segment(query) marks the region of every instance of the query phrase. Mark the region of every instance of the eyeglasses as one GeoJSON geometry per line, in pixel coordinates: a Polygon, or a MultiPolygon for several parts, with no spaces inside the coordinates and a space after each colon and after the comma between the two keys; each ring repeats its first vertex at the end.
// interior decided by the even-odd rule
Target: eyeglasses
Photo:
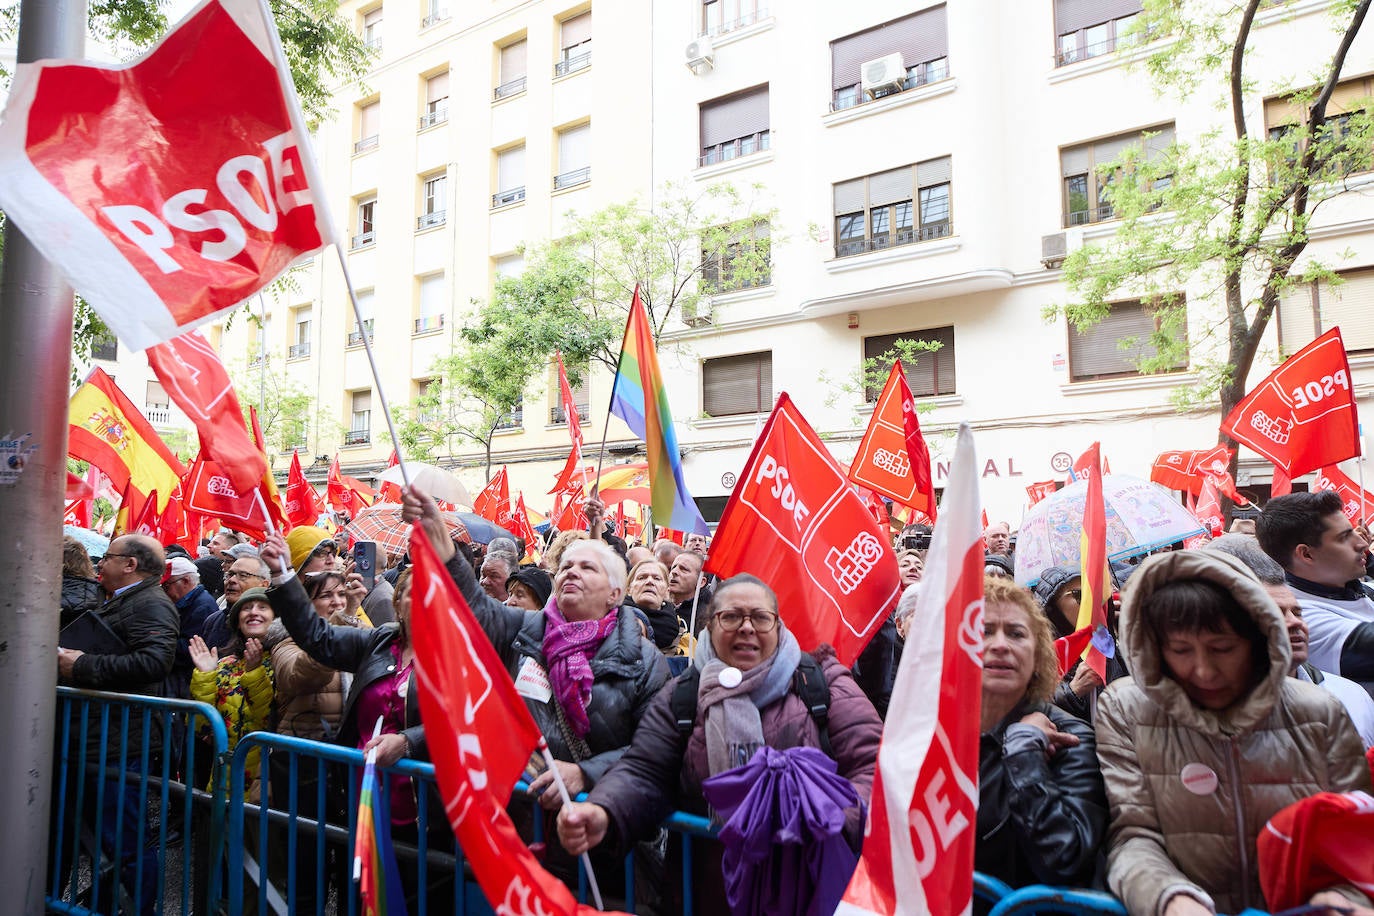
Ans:
{"type": "Polygon", "coordinates": [[[230,570],[224,574],[224,579],[254,579],[265,580],[267,577],[254,573],[242,571],[230,570]]]}
{"type": "Polygon", "coordinates": [[[136,559],[133,555],[125,554],[121,553],[107,552],[98,559],[97,563],[103,562],[107,559],[112,557],[136,559]]]}
{"type": "Polygon", "coordinates": [[[768,611],[744,613],[728,610],[716,614],[714,619],[718,622],[723,630],[730,631],[738,630],[747,619],[756,633],[763,633],[770,632],[776,627],[778,620],[778,615],[768,611]]]}

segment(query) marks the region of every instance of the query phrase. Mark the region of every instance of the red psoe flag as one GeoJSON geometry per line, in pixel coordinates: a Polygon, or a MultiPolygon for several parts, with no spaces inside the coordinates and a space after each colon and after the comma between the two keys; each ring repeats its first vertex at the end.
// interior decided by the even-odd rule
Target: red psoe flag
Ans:
{"type": "Polygon", "coordinates": [[[1362,489],[1359,484],[1341,471],[1338,467],[1332,466],[1320,469],[1312,486],[1313,491],[1329,490],[1338,494],[1342,500],[1342,511],[1353,524],[1360,524],[1362,519],[1367,517],[1370,507],[1374,507],[1374,495],[1362,489]]]}
{"type": "Polygon", "coordinates": [[[805,652],[829,642],[843,665],[851,665],[897,602],[902,587],[887,533],[879,526],[823,442],[786,395],[781,394],[724,511],[705,568],[723,579],[744,571],[759,577],[776,592],[783,617],[805,652]]]}
{"type": "Polygon", "coordinates": [[[219,518],[225,527],[245,533],[257,539],[263,539],[271,528],[282,530],[281,522],[275,518],[270,519],[264,514],[263,505],[272,505],[265,499],[259,501],[257,487],[240,493],[221,464],[208,459],[202,452],[193,463],[182,483],[186,506],[192,512],[219,518]]]}
{"type": "MultiPolygon", "coordinates": [[[[383,481],[380,486],[379,497],[383,502],[402,503],[403,497],[400,484],[388,481],[383,481]]],[[[398,453],[394,448],[386,465],[387,469],[398,466],[400,462],[398,453]]]]}
{"type": "Polygon", "coordinates": [[[549,492],[552,493],[572,487],[575,478],[577,483],[585,483],[585,475],[579,472],[582,461],[582,446],[584,440],[580,425],[580,415],[566,373],[560,350],[557,354],[557,363],[561,402],[571,441],[571,450],[554,486],[549,492]]]}
{"type": "Polygon", "coordinates": [[[848,473],[851,481],[933,517],[936,512],[929,453],[920,431],[912,396],[899,360],[894,363],[848,473]]]}
{"type": "Polygon", "coordinates": [[[293,452],[285,498],[285,509],[287,518],[292,526],[312,526],[325,511],[325,506],[319,495],[304,475],[299,460],[298,453],[293,452]]]}
{"type": "Polygon", "coordinates": [[[523,491],[519,491],[517,497],[514,515],[508,519],[510,525],[509,530],[518,538],[522,539],[525,544],[525,559],[537,559],[540,553],[538,549],[541,542],[530,522],[529,515],[523,496],[523,491]]]}
{"type": "Polygon", "coordinates": [[[1029,504],[1032,506],[1057,491],[1057,485],[1055,481],[1047,481],[1033,483],[1025,488],[1028,496],[1029,504]]]}
{"type": "Polygon", "coordinates": [[[377,495],[375,490],[355,478],[341,474],[339,458],[336,453],[327,476],[326,492],[327,502],[335,511],[347,513],[350,517],[355,516],[364,508],[370,505],[377,495]]]}
{"type": "Polygon", "coordinates": [[[495,524],[502,524],[501,520],[510,514],[510,499],[507,469],[503,464],[501,469],[478,494],[473,501],[474,513],[495,524]]]}
{"type": "Polygon", "coordinates": [[[1246,445],[1284,471],[1286,478],[1294,479],[1313,470],[1354,457],[1360,454],[1357,410],[1347,358],[1339,327],[1334,327],[1294,354],[1236,405],[1220,426],[1223,433],[1246,445]]]}
{"type": "Polygon", "coordinates": [[[979,473],[972,434],[965,423],[960,428],[939,520],[934,530],[917,605],[897,673],[878,758],[862,856],[837,911],[837,916],[916,914],[955,916],[969,912],[972,901],[978,770],[983,638],[983,545],[978,487],[979,473]]]}
{"type": "Polygon", "coordinates": [[[136,351],[172,338],[231,309],[268,284],[296,258],[318,250],[334,239],[317,191],[322,188],[273,20],[262,0],[217,0],[203,3],[132,66],[43,61],[17,66],[0,136],[0,205],[48,259],[55,263],[121,340],[136,351]]]}
{"type": "Polygon", "coordinates": [[[1215,478],[1209,476],[1205,480],[1193,511],[1196,518],[1203,526],[1211,537],[1217,537],[1222,534],[1223,518],[1217,483],[1215,478]]]}

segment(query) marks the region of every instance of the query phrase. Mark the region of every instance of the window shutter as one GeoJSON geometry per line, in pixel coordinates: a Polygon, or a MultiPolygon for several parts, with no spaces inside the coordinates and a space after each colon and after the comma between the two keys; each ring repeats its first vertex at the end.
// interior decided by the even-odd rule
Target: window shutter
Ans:
{"type": "Polygon", "coordinates": [[[917,165],[918,187],[925,188],[951,182],[952,162],[950,157],[943,158],[922,162],[917,165]]]}
{"type": "Polygon", "coordinates": [[[364,321],[371,320],[374,316],[374,310],[375,290],[367,290],[365,291],[358,291],[356,295],[359,311],[364,321]]]}
{"type": "Polygon", "coordinates": [[[832,58],[832,89],[838,89],[861,82],[861,67],[863,63],[897,52],[902,53],[905,66],[910,67],[923,62],[946,57],[948,53],[946,10],[943,4],[831,42],[832,58]]]}
{"type": "Polygon", "coordinates": [[[835,215],[841,215],[865,210],[865,178],[859,178],[834,185],[834,197],[835,215]]]}
{"type": "Polygon", "coordinates": [[[500,59],[500,80],[502,84],[508,83],[523,78],[527,75],[527,41],[522,39],[502,48],[500,59]]]}
{"type": "MultiPolygon", "coordinates": [[[[1136,363],[1143,357],[1153,355],[1155,351],[1147,338],[1155,329],[1154,317],[1138,302],[1114,303],[1106,319],[1083,332],[1070,328],[1070,361],[1071,379],[1075,381],[1138,374],[1136,363]],[[1119,348],[1119,341],[1126,338],[1136,338],[1136,344],[1128,349],[1119,348]]],[[[1180,369],[1186,368],[1186,360],[1173,368],[1180,369]]]]}
{"type": "Polygon", "coordinates": [[[380,102],[373,102],[363,106],[360,110],[360,140],[380,135],[380,102]]]}
{"type": "Polygon", "coordinates": [[[420,278],[419,293],[419,315],[423,318],[428,318],[444,314],[446,310],[446,289],[445,276],[440,273],[420,278]]]}
{"type": "Polygon", "coordinates": [[[1093,145],[1093,164],[1095,168],[1099,168],[1110,163],[1119,158],[1128,147],[1141,145],[1141,138],[1139,134],[1128,134],[1099,141],[1093,145]]]}
{"type": "Polygon", "coordinates": [[[1319,287],[1321,332],[1325,332],[1336,326],[1340,326],[1346,350],[1352,352],[1374,349],[1374,321],[1370,320],[1374,313],[1374,269],[1342,273],[1343,283],[1336,285],[1322,283],[1319,287]]]}
{"type": "Polygon", "coordinates": [[[563,21],[561,31],[561,48],[565,50],[580,44],[592,37],[592,13],[589,11],[563,21]]]}
{"type": "Polygon", "coordinates": [[[558,139],[558,169],[560,173],[566,173],[590,166],[591,125],[583,125],[560,132],[558,139]]]}
{"type": "Polygon", "coordinates": [[[703,103],[700,110],[701,145],[704,150],[724,143],[763,132],[769,129],[769,87],[765,85],[732,96],[703,103]]]}
{"type": "Polygon", "coordinates": [[[313,311],[311,306],[306,306],[296,310],[296,324],[309,323],[312,319],[313,315],[313,311]]]}
{"type": "Polygon", "coordinates": [[[1280,346],[1285,354],[1291,354],[1312,341],[1318,334],[1319,319],[1313,296],[1313,283],[1301,283],[1284,290],[1278,308],[1280,346]]]}
{"type": "Polygon", "coordinates": [[[426,85],[426,99],[429,104],[449,98],[449,73],[446,71],[429,78],[426,85]]]}
{"type": "Polygon", "coordinates": [[[356,414],[369,412],[371,407],[371,391],[370,390],[357,391],[352,394],[352,412],[356,414]]]}
{"type": "MultiPolygon", "coordinates": [[[[899,340],[937,342],[942,345],[938,351],[920,353],[914,365],[904,362],[906,380],[914,395],[920,397],[956,394],[956,380],[954,350],[954,327],[931,329],[864,338],[864,359],[883,359],[899,340]]],[[[866,401],[875,401],[880,393],[878,389],[866,390],[866,401]]]]}
{"type": "Polygon", "coordinates": [[[149,380],[147,383],[146,396],[146,404],[151,407],[153,406],[165,408],[169,407],[169,398],[160,382],[155,380],[149,380]]]}
{"type": "Polygon", "coordinates": [[[503,192],[524,186],[525,182],[524,156],[525,148],[521,146],[500,153],[498,157],[498,185],[497,190],[503,192]]]}
{"type": "Polygon", "coordinates": [[[914,199],[913,168],[907,166],[870,176],[868,184],[869,207],[878,207],[914,199]]]}
{"type": "Polygon", "coordinates": [[[1173,124],[1168,124],[1153,128],[1146,128],[1148,132],[1156,135],[1143,140],[1146,158],[1151,161],[1155,160],[1162,156],[1169,146],[1175,142],[1175,128],[1173,124]]]}
{"type": "Polygon", "coordinates": [[[495,264],[495,274],[497,278],[517,276],[524,271],[524,257],[518,253],[508,256],[497,258],[495,264]]]}
{"type": "Polygon", "coordinates": [[[1056,35],[1062,35],[1115,19],[1141,12],[1143,7],[1142,0],[1055,0],[1056,35]]]}
{"type": "Polygon", "coordinates": [[[703,410],[709,415],[715,417],[764,412],[772,408],[771,350],[706,360],[703,364],[703,410]]]}
{"type": "Polygon", "coordinates": [[[382,21],[383,11],[381,6],[366,13],[363,19],[364,27],[369,27],[374,26],[382,21]]]}
{"type": "Polygon", "coordinates": [[[1085,174],[1090,171],[1091,163],[1091,146],[1085,145],[1061,150],[1061,169],[1063,177],[1085,174]]]}
{"type": "Polygon", "coordinates": [[[1336,86],[1327,107],[1327,117],[1365,110],[1374,91],[1371,87],[1371,78],[1358,78],[1343,81],[1336,86]]]}

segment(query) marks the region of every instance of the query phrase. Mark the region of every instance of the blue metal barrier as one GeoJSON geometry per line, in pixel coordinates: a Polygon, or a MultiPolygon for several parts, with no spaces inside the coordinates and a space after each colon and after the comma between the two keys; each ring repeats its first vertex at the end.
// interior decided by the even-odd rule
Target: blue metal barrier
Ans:
{"type": "Polygon", "coordinates": [[[1116,897],[1102,892],[1087,890],[1056,888],[1043,885],[1031,885],[1004,893],[987,916],[1027,916],[1039,913],[1058,913],[1073,916],[1127,916],[1127,910],[1116,897]]]}
{"type": "Polygon", "coordinates": [[[76,914],[120,912],[158,916],[165,912],[191,913],[217,894],[216,881],[224,847],[223,794],[227,734],[221,717],[208,705],[187,700],[167,699],[59,687],[46,902],[49,911],[76,914]],[[211,815],[207,818],[192,817],[197,806],[211,815]],[[203,772],[205,791],[199,788],[196,771],[203,772]]]}

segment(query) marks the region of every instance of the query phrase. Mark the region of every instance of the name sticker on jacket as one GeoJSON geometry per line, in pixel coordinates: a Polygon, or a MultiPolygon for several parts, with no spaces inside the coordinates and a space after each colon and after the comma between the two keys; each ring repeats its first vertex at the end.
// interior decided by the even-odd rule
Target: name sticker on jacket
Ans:
{"type": "Polygon", "coordinates": [[[516,690],[521,696],[539,703],[547,703],[552,697],[552,688],[547,672],[535,659],[526,657],[519,668],[515,683],[516,690]]]}
{"type": "Polygon", "coordinates": [[[1181,772],[1181,777],[1185,788],[1190,792],[1197,795],[1208,795],[1217,791],[1219,784],[1218,776],[1212,769],[1204,764],[1194,762],[1184,766],[1181,772]]]}

